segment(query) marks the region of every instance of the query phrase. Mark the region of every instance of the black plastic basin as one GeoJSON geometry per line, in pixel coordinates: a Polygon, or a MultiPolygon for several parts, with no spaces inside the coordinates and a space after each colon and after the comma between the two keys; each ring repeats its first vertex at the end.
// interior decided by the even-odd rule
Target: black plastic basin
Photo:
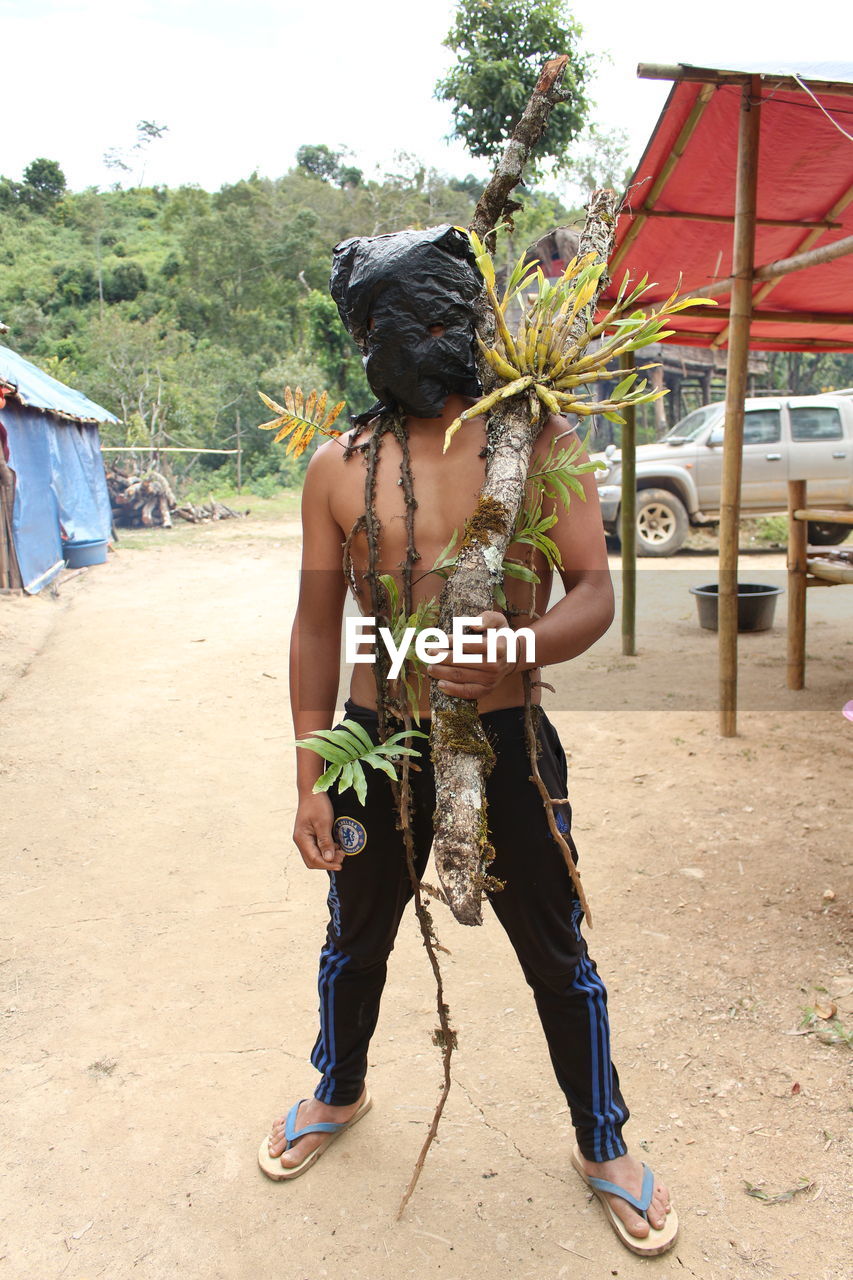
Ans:
{"type": "MultiPolygon", "coordinates": [[[[777,598],[783,591],[783,587],[754,583],[739,583],[738,588],[738,632],[762,631],[770,629],[773,623],[777,598]]],[[[689,589],[696,597],[700,627],[710,630],[718,631],[718,583],[689,589]]]]}

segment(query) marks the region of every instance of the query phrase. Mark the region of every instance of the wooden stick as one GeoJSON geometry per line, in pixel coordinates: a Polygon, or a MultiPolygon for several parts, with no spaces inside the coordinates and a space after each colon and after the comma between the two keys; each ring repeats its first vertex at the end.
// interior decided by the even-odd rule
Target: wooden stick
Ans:
{"type": "MultiPolygon", "coordinates": [[[[644,208],[641,212],[647,217],[711,223],[733,224],[735,220],[734,215],[667,210],[661,210],[644,208]]],[[[834,229],[840,228],[843,224],[837,221],[819,220],[764,218],[757,217],[756,226],[834,229]]]]}
{"type": "Polygon", "coordinates": [[[788,501],[789,525],[787,559],[788,577],[787,666],[787,685],[788,689],[801,690],[804,686],[806,618],[807,525],[801,519],[800,512],[806,501],[806,481],[788,481],[788,501]]]}
{"type": "MultiPolygon", "coordinates": [[[[433,854],[440,881],[456,920],[469,925],[481,924],[481,889],[477,875],[481,858],[479,836],[484,798],[484,763],[491,753],[478,718],[469,718],[470,703],[443,691],[434,680],[429,686],[432,714],[431,749],[435,770],[436,801],[433,854]],[[454,746],[460,736],[453,726],[461,714],[465,719],[469,750],[454,746]]],[[[488,428],[489,453],[477,510],[498,511],[499,518],[477,538],[464,538],[461,550],[440,595],[438,627],[449,633],[456,617],[477,617],[493,607],[496,568],[502,564],[522,501],[535,440],[544,423],[544,416],[533,426],[528,400],[518,397],[501,403],[490,412],[488,428]]],[[[619,200],[611,190],[597,190],[591,196],[578,251],[579,257],[592,252],[596,261],[605,264],[612,249],[619,200]]],[[[598,290],[604,287],[603,275],[592,298],[573,323],[579,337],[594,310],[598,290]]]]}
{"type": "MultiPolygon", "coordinates": [[[[802,85],[794,77],[767,72],[757,76],[752,73],[691,66],[682,64],[668,65],[641,63],[637,69],[638,78],[661,80],[697,82],[714,86],[732,85],[757,86],[755,90],[756,97],[760,90],[762,81],[766,81],[774,90],[781,89],[803,93],[802,85]]],[[[825,94],[853,95],[853,84],[841,81],[821,80],[803,77],[805,82],[820,89],[825,94]]]]}
{"type": "MultiPolygon", "coordinates": [[[[636,553],[636,410],[632,404],[622,411],[625,422],[621,434],[622,476],[622,499],[620,528],[622,583],[622,655],[636,656],[636,598],[637,576],[636,553]]],[[[635,368],[635,352],[626,352],[620,358],[620,366],[626,375],[635,368]]]]}
{"type": "Polygon", "coordinates": [[[536,85],[521,117],[514,129],[496,169],[480,198],[473,214],[470,228],[482,239],[497,226],[504,215],[509,197],[522,178],[524,169],[532,150],[543,134],[552,108],[568,96],[559,88],[569,55],[561,55],[545,62],[536,85]]]}
{"type": "MultiPolygon", "coordinates": [[[[161,447],[156,450],[157,453],[171,453],[184,452],[196,454],[206,454],[229,455],[237,454],[239,450],[212,449],[185,447],[161,447]]],[[[101,445],[101,452],[123,452],[134,453],[155,452],[151,446],[113,446],[101,445]]]]}
{"type": "Polygon", "coordinates": [[[8,466],[0,454],[0,554],[2,561],[0,568],[0,588],[16,591],[23,588],[23,580],[15,548],[13,525],[13,517],[16,479],[14,471],[8,466]]]}
{"type": "MultiPolygon", "coordinates": [[[[766,323],[849,326],[853,330],[853,316],[850,311],[830,313],[824,312],[762,310],[753,308],[752,321],[766,323]]],[[[717,307],[710,311],[707,307],[685,307],[679,314],[713,321],[728,320],[732,317],[727,307],[717,307]]]]}
{"type": "MultiPolygon", "coordinates": [[[[782,333],[772,336],[765,336],[755,339],[753,345],[756,349],[788,351],[792,349],[805,350],[850,352],[853,345],[853,339],[847,341],[822,338],[787,338],[782,333]]],[[[674,338],[665,340],[666,345],[678,343],[696,343],[707,347],[709,338],[713,331],[687,330],[679,330],[674,338]]],[[[673,324],[677,324],[679,317],[674,317],[673,324]]],[[[716,349],[707,348],[713,351],[716,356],[716,349]]]]}
{"type": "MultiPolygon", "coordinates": [[[[754,280],[770,281],[796,271],[827,263],[847,254],[853,252],[853,236],[848,236],[823,246],[800,253],[788,258],[777,260],[754,270],[752,274],[754,280]]],[[[730,291],[736,281],[737,270],[733,275],[709,285],[689,290],[691,296],[710,297],[730,291]]],[[[756,301],[762,300],[757,296],[756,301]]]]}
{"type": "MultiPolygon", "coordinates": [[[[557,825],[553,808],[554,802],[539,770],[537,757],[538,747],[532,715],[531,693],[532,683],[529,670],[521,674],[525,693],[525,728],[531,772],[530,779],[539,791],[550,832],[561,851],[582,911],[588,926],[592,928],[592,916],[572,852],[572,848],[557,825]]],[[[559,800],[555,803],[565,803],[559,800]]]]}
{"type": "Polygon", "coordinates": [[[797,509],[793,513],[793,518],[798,521],[809,521],[839,523],[853,525],[853,511],[821,508],[816,509],[808,508],[797,509]]]}
{"type": "MultiPolygon", "coordinates": [[[[827,218],[839,218],[853,199],[853,184],[851,184],[835,201],[826,214],[827,218]]],[[[798,255],[811,249],[822,235],[821,230],[811,230],[801,241],[796,250],[798,255]]],[[[753,301],[754,305],[763,301],[766,297],[778,284],[781,276],[762,285],[753,301]]]]}
{"type": "Polygon", "coordinates": [[[720,526],[719,610],[719,636],[720,731],[724,737],[733,737],[736,732],[738,605],[737,594],[738,549],[744,412],[747,383],[754,255],[760,115],[759,81],[757,77],[743,85],[739,123],[733,264],[735,279],[731,302],[732,322],[727,364],[727,383],[720,526]]]}

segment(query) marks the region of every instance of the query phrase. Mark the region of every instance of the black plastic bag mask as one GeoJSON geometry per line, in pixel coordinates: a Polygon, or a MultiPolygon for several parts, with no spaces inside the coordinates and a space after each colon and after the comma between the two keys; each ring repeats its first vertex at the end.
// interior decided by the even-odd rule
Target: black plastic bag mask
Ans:
{"type": "Polygon", "coordinates": [[[482,281],[467,237],[453,227],[444,226],[423,231],[407,231],[371,238],[351,238],[335,247],[330,289],[344,324],[363,352],[365,372],[370,387],[385,409],[399,408],[416,417],[430,418],[439,416],[451,391],[476,398],[482,393],[474,361],[474,304],[481,291],[482,281]]]}

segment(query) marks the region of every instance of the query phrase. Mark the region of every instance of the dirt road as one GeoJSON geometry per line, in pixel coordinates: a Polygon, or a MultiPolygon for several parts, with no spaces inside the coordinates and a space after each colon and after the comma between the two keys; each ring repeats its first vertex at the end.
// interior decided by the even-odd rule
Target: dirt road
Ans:
{"type": "MultiPolygon", "coordinates": [[[[849,948],[852,726],[839,713],[853,693],[853,592],[814,592],[807,692],[784,691],[784,606],[772,632],[743,639],[741,736],[717,737],[714,636],[699,629],[685,583],[715,577],[710,557],[643,566],[639,658],[621,658],[617,631],[557,676],[550,707],[570,753],[577,840],[596,921],[590,942],[610,988],[616,1062],[634,1115],[627,1134],[672,1184],[684,1228],[676,1250],[651,1264],[624,1253],[568,1164],[568,1112],[553,1079],[530,995],[493,918],[469,931],[440,916],[451,1010],[460,1035],[453,1093],[419,1187],[402,1223],[394,1221],[439,1085],[431,979],[411,916],[403,923],[371,1058],[372,1113],[302,1180],[274,1186],[258,1173],[254,1153],[272,1115],[312,1090],[317,1076],[307,1062],[316,1022],[315,964],[325,919],[325,877],[305,870],[289,839],[294,805],[285,659],[299,553],[295,525],[247,522],[152,539],[61,585],[58,598],[0,600],[2,789],[3,1167],[0,1280],[167,1278],[362,1280],[649,1276],[840,1280],[851,1255],[850,1049],[837,1042],[853,1025],[853,970],[849,948]],[[804,1008],[817,1004],[839,1015],[801,1029],[804,1008]],[[747,1195],[748,1183],[766,1195],[793,1194],[778,1204],[747,1195]]],[[[747,567],[779,576],[781,556],[759,556],[747,567]]]]}

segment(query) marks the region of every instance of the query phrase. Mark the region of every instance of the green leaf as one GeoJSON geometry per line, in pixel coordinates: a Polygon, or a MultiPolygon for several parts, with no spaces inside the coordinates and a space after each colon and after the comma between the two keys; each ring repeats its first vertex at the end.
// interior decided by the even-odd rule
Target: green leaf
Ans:
{"type": "MultiPolygon", "coordinates": [[[[562,477],[565,484],[580,498],[585,501],[586,495],[582,485],[576,477],[571,475],[566,475],[562,477]]],[[[589,469],[601,469],[598,463],[595,467],[589,469]]]]}
{"type": "Polygon", "coordinates": [[[535,544],[545,557],[550,567],[563,567],[561,556],[558,546],[548,537],[542,535],[537,537],[535,544]]]}
{"type": "Polygon", "coordinates": [[[456,543],[459,537],[459,531],[454,529],[451,539],[442,551],[440,552],[433,565],[433,572],[446,568],[455,563],[457,557],[453,554],[456,543]]]}
{"type": "Polygon", "coordinates": [[[306,748],[314,751],[328,761],[332,761],[340,765],[347,763],[350,757],[348,753],[341,748],[317,738],[298,741],[295,744],[297,748],[306,748]]]}
{"type": "Polygon", "coordinates": [[[343,721],[341,726],[327,730],[322,729],[313,731],[316,736],[322,738],[333,745],[338,746],[350,755],[356,755],[361,754],[361,746],[360,739],[349,729],[343,727],[343,721]]]}
{"type": "Polygon", "coordinates": [[[534,571],[528,567],[510,560],[504,560],[502,566],[503,571],[506,576],[514,578],[530,583],[539,584],[540,580],[534,571]]]}
{"type": "Polygon", "coordinates": [[[362,725],[360,725],[357,721],[347,718],[342,721],[342,725],[348,729],[353,735],[357,737],[368,750],[372,751],[375,745],[372,739],[362,725]]]}
{"type": "Polygon", "coordinates": [[[614,387],[611,393],[612,400],[619,400],[627,393],[637,379],[637,372],[632,372],[614,387]]]}
{"type": "Polygon", "coordinates": [[[386,747],[394,745],[399,741],[408,737],[420,737],[426,739],[430,736],[419,730],[405,730],[397,733],[388,738],[382,745],[386,747]]]}
{"type": "Polygon", "coordinates": [[[320,776],[311,790],[316,794],[327,791],[341,771],[341,765],[333,765],[320,776]]]}
{"type": "Polygon", "coordinates": [[[352,762],[349,762],[342,767],[340,781],[338,785],[338,790],[340,794],[350,788],[353,784],[353,775],[354,767],[352,762]]]}
{"type": "Polygon", "coordinates": [[[393,766],[389,760],[383,758],[377,754],[374,753],[364,757],[362,763],[367,764],[384,772],[393,780],[397,780],[397,774],[393,766]]]}
{"type": "Polygon", "coordinates": [[[365,804],[367,792],[367,781],[362,766],[357,762],[353,762],[353,777],[352,784],[355,790],[357,799],[362,806],[365,804]]]}

